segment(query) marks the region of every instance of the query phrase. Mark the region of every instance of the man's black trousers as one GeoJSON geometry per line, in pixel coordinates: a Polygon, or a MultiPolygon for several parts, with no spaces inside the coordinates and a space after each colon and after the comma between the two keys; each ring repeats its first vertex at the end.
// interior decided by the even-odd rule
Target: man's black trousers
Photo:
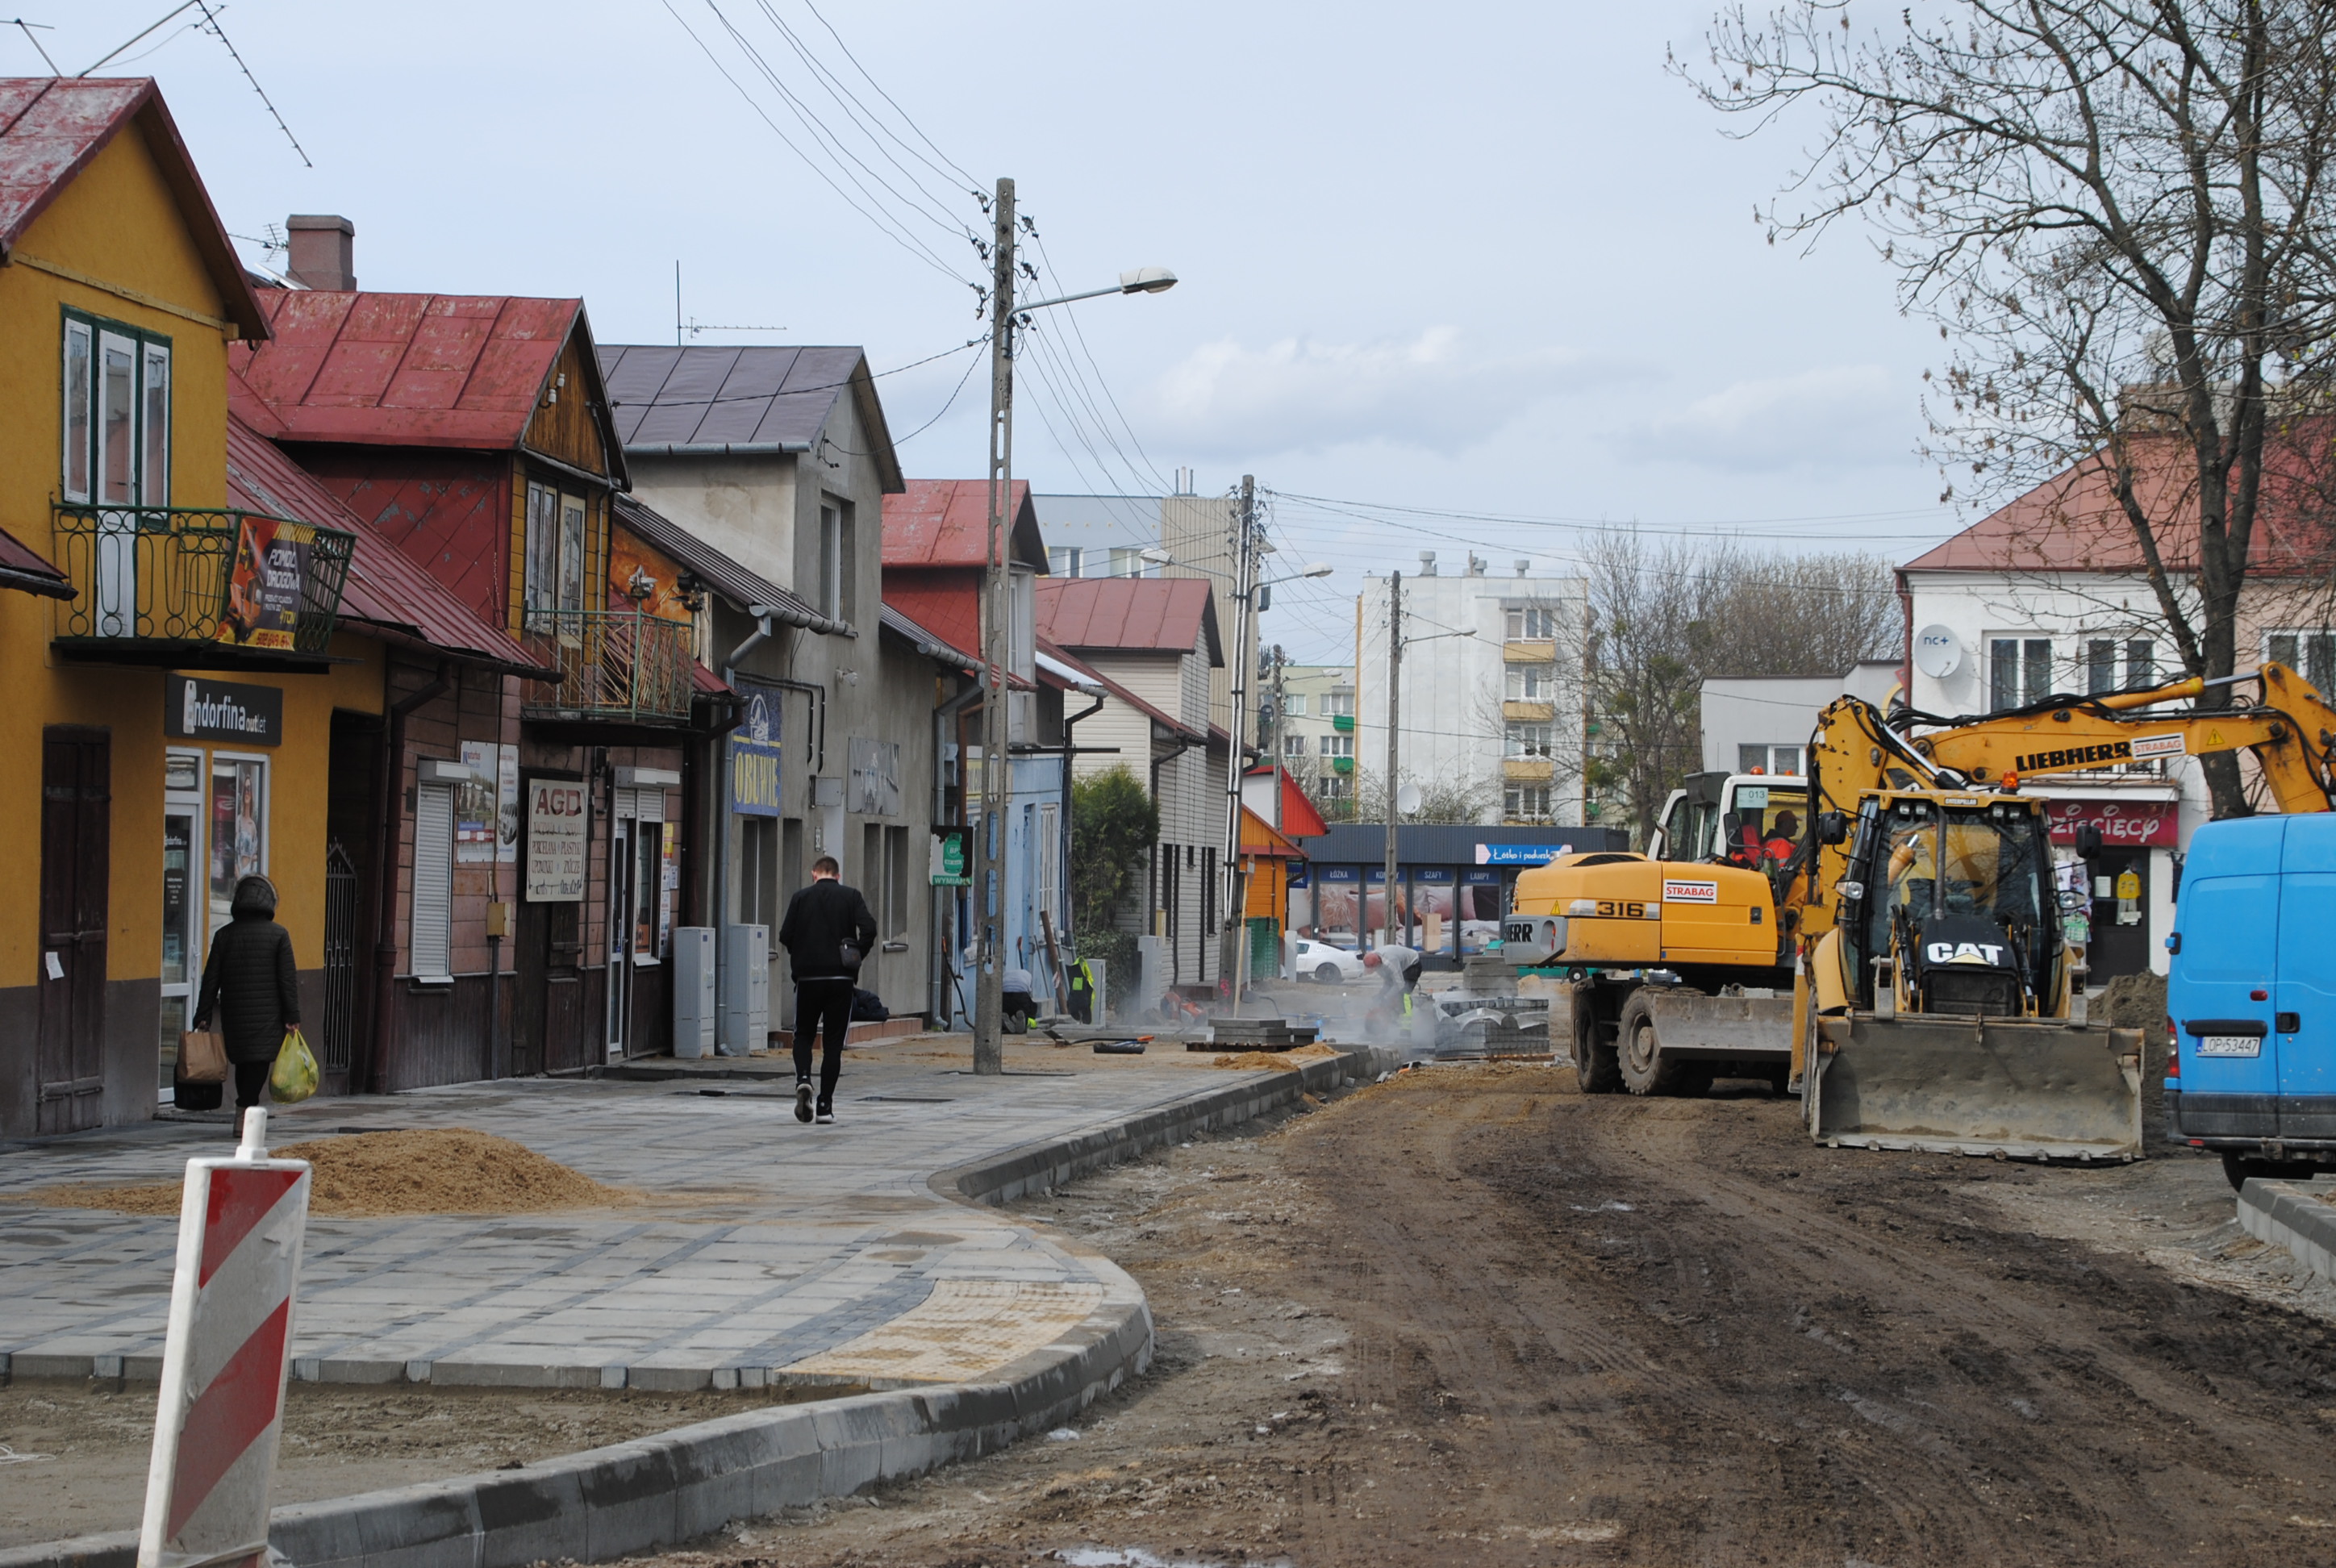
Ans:
{"type": "Polygon", "coordinates": [[[798,1081],[810,1077],[814,1034],[823,1044],[821,1064],[819,1104],[831,1105],[840,1073],[855,982],[849,978],[804,979],[797,982],[793,1054],[798,1081]]]}

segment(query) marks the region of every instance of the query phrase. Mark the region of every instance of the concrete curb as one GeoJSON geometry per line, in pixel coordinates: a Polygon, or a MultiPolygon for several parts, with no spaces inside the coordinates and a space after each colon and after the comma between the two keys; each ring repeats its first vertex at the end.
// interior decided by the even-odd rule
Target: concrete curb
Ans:
{"type": "MultiPolygon", "coordinates": [[[[676,1544],[730,1524],[995,1451],[1022,1437],[1056,1427],[1150,1365],[1153,1330],[1142,1289],[1114,1263],[1083,1249],[1066,1248],[1086,1261],[1105,1286],[1105,1299],[1076,1328],[984,1381],[877,1393],[742,1414],[526,1466],[273,1509],[269,1544],[298,1568],[521,1568],[538,1562],[596,1563],[676,1544]]],[[[1395,1066],[1395,1053],[1369,1047],[1193,1097],[1161,1110],[1032,1145],[933,1176],[933,1189],[954,1201],[992,1204],[1049,1187],[1206,1129],[1226,1127],[1395,1066]]],[[[123,1531],[0,1550],[0,1568],[135,1568],[138,1533],[123,1531]]]]}
{"type": "Polygon", "coordinates": [[[2244,1184],[2237,1198],[2237,1218],[2244,1231],[2263,1242],[2283,1247],[2321,1278],[2336,1283],[2336,1208],[2321,1200],[2321,1192],[2298,1183],[2249,1178],[2244,1184]]]}

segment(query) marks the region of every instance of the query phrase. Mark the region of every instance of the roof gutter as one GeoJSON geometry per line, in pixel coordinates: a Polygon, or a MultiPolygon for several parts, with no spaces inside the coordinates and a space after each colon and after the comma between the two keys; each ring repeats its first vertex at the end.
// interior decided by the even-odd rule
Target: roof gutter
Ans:
{"type": "Polygon", "coordinates": [[[810,453],[813,449],[813,443],[799,442],[779,443],[674,443],[652,444],[628,444],[622,449],[628,456],[673,457],[705,456],[762,456],[810,453]]]}

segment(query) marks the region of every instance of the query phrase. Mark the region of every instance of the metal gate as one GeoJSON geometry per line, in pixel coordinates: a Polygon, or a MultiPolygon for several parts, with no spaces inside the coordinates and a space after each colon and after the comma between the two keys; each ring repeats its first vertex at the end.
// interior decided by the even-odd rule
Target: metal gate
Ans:
{"type": "Polygon", "coordinates": [[[346,1075],[350,1067],[355,1018],[357,969],[359,876],[337,838],[327,840],[323,967],[324,976],[324,1015],[318,1041],[321,1073],[346,1075]]]}

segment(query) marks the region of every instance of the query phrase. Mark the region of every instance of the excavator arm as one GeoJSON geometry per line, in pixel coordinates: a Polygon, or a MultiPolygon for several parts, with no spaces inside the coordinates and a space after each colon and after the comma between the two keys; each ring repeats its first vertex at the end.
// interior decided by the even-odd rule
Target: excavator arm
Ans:
{"type": "Polygon", "coordinates": [[[2251,749],[2278,809],[2282,813],[2329,812],[2336,785],[2330,757],[2336,745],[2336,711],[2294,671],[2270,662],[2257,671],[2263,699],[2254,706],[2165,713],[2150,710],[2201,695],[2206,684],[2195,677],[2146,691],[2088,696],[2063,696],[1988,716],[1942,720],[1915,715],[1913,722],[1927,726],[1911,743],[1933,764],[1987,786],[2059,772],[2102,769],[2148,760],[2251,749]]]}

